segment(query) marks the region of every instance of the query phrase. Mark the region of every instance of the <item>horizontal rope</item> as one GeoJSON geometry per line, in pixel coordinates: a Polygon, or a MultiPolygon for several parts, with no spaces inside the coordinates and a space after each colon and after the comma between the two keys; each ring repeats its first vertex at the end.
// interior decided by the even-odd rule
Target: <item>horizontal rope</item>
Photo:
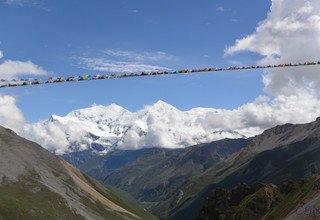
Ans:
{"type": "Polygon", "coordinates": [[[257,69],[280,68],[294,67],[303,66],[309,66],[320,65],[320,61],[316,62],[310,62],[300,63],[290,64],[292,63],[285,64],[269,65],[259,66],[261,65],[253,66],[227,67],[225,68],[214,68],[192,69],[186,69],[175,71],[151,72],[132,73],[118,74],[90,75],[76,76],[78,77],[72,76],[66,78],[62,76],[60,77],[49,77],[45,82],[40,79],[16,79],[8,80],[0,79],[0,88],[23,86],[36,85],[56,83],[75,82],[86,81],[91,80],[114,79],[124,78],[131,77],[136,77],[149,76],[160,75],[183,74],[198,72],[206,72],[229,71],[257,69]]]}

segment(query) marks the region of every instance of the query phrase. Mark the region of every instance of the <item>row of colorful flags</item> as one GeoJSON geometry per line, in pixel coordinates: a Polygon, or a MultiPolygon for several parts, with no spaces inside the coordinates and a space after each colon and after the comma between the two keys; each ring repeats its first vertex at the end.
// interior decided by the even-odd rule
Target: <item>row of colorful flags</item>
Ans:
{"type": "Polygon", "coordinates": [[[182,74],[192,73],[199,72],[205,72],[228,71],[243,70],[258,69],[277,68],[294,67],[301,66],[320,65],[320,61],[312,62],[280,64],[272,65],[240,66],[236,66],[221,68],[214,68],[216,67],[211,68],[193,69],[186,69],[175,71],[170,71],[148,72],[133,73],[115,74],[108,74],[98,75],[100,74],[92,75],[75,76],[63,77],[65,76],[57,77],[50,77],[46,80],[30,78],[28,79],[14,79],[8,80],[4,79],[0,79],[0,88],[22,86],[36,85],[45,84],[56,83],[73,82],[77,82],[91,80],[114,79],[132,77],[152,76],[159,75],[182,74]]]}

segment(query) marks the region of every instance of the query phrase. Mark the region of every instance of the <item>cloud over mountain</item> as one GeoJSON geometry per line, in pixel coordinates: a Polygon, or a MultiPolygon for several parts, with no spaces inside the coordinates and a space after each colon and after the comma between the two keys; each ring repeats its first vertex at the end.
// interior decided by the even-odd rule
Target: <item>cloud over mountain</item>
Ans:
{"type": "Polygon", "coordinates": [[[119,106],[114,104],[107,106],[96,105],[89,108],[77,110],[70,113],[64,117],[53,115],[49,120],[31,124],[26,124],[20,132],[23,136],[39,143],[46,148],[59,154],[70,151],[82,150],[90,148],[95,149],[101,152],[106,152],[111,149],[138,149],[146,147],[157,147],[176,148],[190,146],[196,144],[210,142],[214,140],[226,138],[236,138],[245,137],[239,132],[231,130],[225,126],[211,124],[207,124],[206,116],[211,113],[215,115],[216,109],[193,109],[189,111],[183,112],[168,104],[162,101],[159,101],[153,105],[147,106],[137,112],[131,112],[119,106]]]}
{"type": "MultiPolygon", "coordinates": [[[[266,19],[258,24],[255,32],[244,38],[238,39],[233,46],[226,48],[225,53],[227,55],[245,51],[257,53],[264,57],[258,62],[263,64],[299,62],[319,60],[320,48],[320,3],[316,0],[310,0],[306,1],[296,0],[272,0],[272,5],[266,19]]],[[[266,71],[264,77],[265,91],[271,95],[276,96],[280,95],[291,96],[298,96],[302,93],[310,94],[316,97],[320,97],[318,92],[320,85],[320,67],[298,67],[300,68],[280,69],[271,69],[266,71]]]]}
{"type": "Polygon", "coordinates": [[[59,154],[71,151],[79,151],[91,148],[101,153],[105,153],[113,149],[138,149],[148,147],[154,147],[177,148],[206,143],[225,138],[234,138],[247,137],[259,134],[265,129],[288,122],[301,123],[308,121],[313,121],[316,117],[320,115],[320,106],[315,105],[316,101],[313,96],[309,96],[303,93],[301,98],[294,96],[290,97],[280,96],[271,101],[266,97],[261,96],[252,103],[248,103],[234,110],[206,108],[195,108],[188,111],[182,111],[162,101],[156,103],[145,107],[137,112],[131,112],[119,106],[114,104],[107,106],[96,105],[89,108],[76,110],[63,117],[53,115],[49,120],[31,124],[27,124],[19,131],[20,135],[39,143],[46,148],[59,154]],[[303,114],[308,111],[311,114],[303,114]]]}
{"type": "Polygon", "coordinates": [[[0,124],[3,126],[13,129],[14,131],[18,131],[24,125],[25,121],[24,117],[22,113],[18,107],[16,105],[16,99],[12,96],[4,95],[0,94],[0,124]]]}

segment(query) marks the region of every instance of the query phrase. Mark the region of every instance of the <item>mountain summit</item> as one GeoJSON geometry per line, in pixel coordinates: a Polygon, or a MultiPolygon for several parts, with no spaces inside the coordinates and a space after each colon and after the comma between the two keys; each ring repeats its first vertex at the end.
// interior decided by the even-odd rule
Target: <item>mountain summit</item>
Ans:
{"type": "Polygon", "coordinates": [[[215,124],[210,124],[206,118],[208,114],[217,114],[214,109],[197,108],[186,111],[181,111],[173,106],[161,101],[159,101],[154,104],[145,106],[142,110],[135,112],[131,112],[115,104],[107,106],[97,105],[87,108],[73,111],[63,117],[52,115],[49,120],[25,126],[22,132],[23,136],[36,142],[53,152],[60,154],[75,151],[80,151],[90,149],[100,154],[104,154],[115,149],[136,149],[153,147],[176,148],[182,148],[203,143],[208,143],[212,141],[227,138],[243,138],[246,136],[242,132],[224,128],[218,129],[215,124]]]}

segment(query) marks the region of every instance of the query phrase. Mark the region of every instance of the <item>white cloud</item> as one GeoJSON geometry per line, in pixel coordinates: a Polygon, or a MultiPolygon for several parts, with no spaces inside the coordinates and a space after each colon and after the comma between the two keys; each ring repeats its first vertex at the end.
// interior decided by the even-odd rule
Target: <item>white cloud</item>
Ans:
{"type": "Polygon", "coordinates": [[[216,9],[216,11],[221,12],[228,12],[233,11],[229,8],[226,8],[222,6],[218,6],[216,9]]]}
{"type": "MultiPolygon", "coordinates": [[[[70,142],[76,143],[81,142],[84,136],[81,130],[80,130],[75,127],[70,126],[67,128],[71,131],[69,135],[68,132],[57,126],[53,123],[41,123],[27,124],[23,114],[17,106],[15,97],[8,95],[4,95],[0,94],[0,125],[7,128],[11,129],[20,135],[23,136],[40,144],[46,149],[60,153],[68,151],[68,147],[70,142]]],[[[81,145],[78,146],[81,148],[81,145]]]]}
{"type": "Polygon", "coordinates": [[[175,56],[174,56],[161,51],[153,52],[143,52],[139,53],[131,51],[123,51],[108,49],[103,49],[101,55],[93,57],[73,57],[77,62],[79,67],[87,69],[99,71],[122,72],[139,72],[144,71],[148,72],[153,71],[159,71],[170,70],[170,69],[159,64],[165,62],[178,60],[175,56]]]}
{"type": "MultiPolygon", "coordinates": [[[[15,97],[7,95],[0,94],[0,125],[7,127],[15,131],[18,131],[24,126],[25,122],[24,116],[17,106],[15,97]]],[[[36,65],[30,61],[25,62],[21,61],[6,60],[2,63],[0,63],[0,79],[12,79],[20,75],[26,74],[35,75],[39,75],[46,74],[46,71],[42,68],[36,65]]],[[[3,51],[0,50],[0,58],[4,57],[3,56],[3,51]]]]}
{"type": "Polygon", "coordinates": [[[143,52],[139,53],[131,51],[124,51],[118,50],[106,49],[102,51],[104,52],[103,53],[107,55],[109,58],[123,60],[123,61],[127,61],[146,62],[151,62],[149,61],[155,62],[171,60],[177,59],[177,58],[173,56],[161,51],[153,52],[143,52]]]}
{"type": "Polygon", "coordinates": [[[221,12],[225,11],[224,7],[223,6],[219,6],[219,8],[218,6],[216,10],[221,12]]]}
{"type": "Polygon", "coordinates": [[[44,0],[3,0],[4,4],[11,5],[24,6],[40,8],[43,8],[44,4],[44,0]]]}
{"type": "Polygon", "coordinates": [[[38,123],[30,124],[26,124],[20,128],[19,133],[21,135],[40,144],[45,148],[50,151],[60,154],[64,153],[69,151],[70,144],[73,144],[74,148],[81,150],[85,150],[90,143],[85,138],[85,134],[82,130],[71,123],[63,127],[59,126],[57,123],[43,122],[38,123]]]}
{"type": "MultiPolygon", "coordinates": [[[[226,48],[225,54],[230,55],[238,52],[247,51],[257,53],[264,57],[257,63],[262,64],[285,63],[291,63],[310,61],[318,61],[320,52],[320,3],[316,0],[310,0],[306,1],[296,0],[272,0],[272,5],[266,19],[258,24],[255,32],[242,39],[237,40],[233,46],[226,48]]],[[[320,96],[320,67],[300,67],[298,68],[274,69],[270,69],[265,72],[263,81],[265,86],[264,91],[275,97],[285,96],[289,97],[294,96],[299,97],[302,99],[295,104],[300,106],[303,99],[302,94],[313,96],[315,103],[320,96]]],[[[303,114],[309,114],[313,112],[308,112],[308,107],[303,114]]]]}
{"type": "Polygon", "coordinates": [[[100,58],[78,58],[79,64],[85,68],[97,71],[116,72],[129,72],[127,73],[136,72],[143,72],[141,71],[149,72],[156,71],[169,70],[168,68],[154,65],[149,65],[141,63],[135,62],[116,61],[100,58]]]}
{"type": "MultiPolygon", "coordinates": [[[[46,71],[41,67],[37,65],[30,61],[22,61],[10,60],[6,60],[2,63],[0,63],[0,79],[12,79],[18,76],[25,75],[25,74],[30,75],[42,75],[46,74],[46,71]]],[[[0,50],[0,58],[3,58],[3,51],[0,50]]]]}
{"type": "Polygon", "coordinates": [[[20,130],[23,126],[24,125],[25,121],[24,117],[22,113],[16,105],[16,100],[14,97],[0,94],[0,125],[11,129],[15,131],[16,131],[20,130]]]}
{"type": "Polygon", "coordinates": [[[133,10],[128,10],[129,13],[138,13],[140,11],[136,9],[131,9],[133,10]]]}
{"type": "Polygon", "coordinates": [[[302,91],[300,95],[287,96],[281,95],[272,100],[265,96],[258,97],[254,102],[243,105],[237,109],[231,110],[216,109],[216,112],[212,112],[207,114],[201,123],[204,123],[205,127],[213,127],[237,130],[243,133],[253,132],[253,134],[257,134],[268,128],[281,124],[290,122],[293,123],[304,123],[314,121],[320,114],[320,100],[309,94],[302,91]]]}
{"type": "Polygon", "coordinates": [[[6,61],[0,64],[0,75],[1,79],[11,79],[17,76],[26,74],[37,75],[42,75],[46,74],[46,72],[43,68],[38,66],[30,61],[25,61],[27,62],[20,61],[6,60],[6,61]]]}

